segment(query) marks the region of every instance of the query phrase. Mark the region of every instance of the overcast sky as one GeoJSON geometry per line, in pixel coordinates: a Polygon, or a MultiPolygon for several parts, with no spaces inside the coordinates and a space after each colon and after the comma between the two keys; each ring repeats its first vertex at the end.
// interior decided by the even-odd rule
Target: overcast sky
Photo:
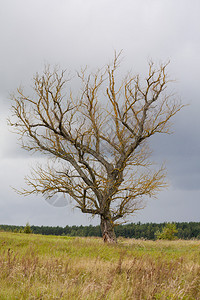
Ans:
{"type": "Polygon", "coordinates": [[[82,66],[88,65],[92,68],[101,67],[112,60],[114,51],[123,49],[123,70],[130,70],[134,73],[145,75],[148,59],[152,59],[156,62],[171,60],[168,72],[176,81],[173,87],[181,101],[190,105],[182,110],[174,120],[173,135],[160,136],[152,140],[152,146],[154,150],[153,160],[160,162],[165,161],[168,172],[169,189],[159,193],[156,200],[150,199],[146,208],[129,219],[133,222],[200,221],[200,116],[200,17],[200,0],[182,0],[88,0],[0,0],[0,130],[0,224],[7,224],[24,225],[27,221],[33,225],[43,225],[62,226],[75,224],[79,225],[96,224],[98,219],[92,220],[70,206],[59,208],[50,205],[41,197],[27,197],[19,196],[12,190],[11,186],[21,188],[24,184],[24,176],[29,173],[29,169],[38,159],[21,149],[14,134],[9,131],[6,120],[10,114],[9,108],[11,104],[9,93],[13,92],[21,83],[29,89],[34,73],[41,70],[45,62],[56,64],[73,71],[78,69],[82,66]]]}

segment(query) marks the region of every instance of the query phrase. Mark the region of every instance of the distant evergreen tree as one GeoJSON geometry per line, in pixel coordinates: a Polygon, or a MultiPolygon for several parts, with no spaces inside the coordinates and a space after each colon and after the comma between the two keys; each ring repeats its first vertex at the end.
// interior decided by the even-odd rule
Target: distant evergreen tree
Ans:
{"type": "Polygon", "coordinates": [[[32,232],[32,231],[29,223],[27,222],[25,227],[24,228],[23,232],[27,234],[33,233],[32,232]]]}

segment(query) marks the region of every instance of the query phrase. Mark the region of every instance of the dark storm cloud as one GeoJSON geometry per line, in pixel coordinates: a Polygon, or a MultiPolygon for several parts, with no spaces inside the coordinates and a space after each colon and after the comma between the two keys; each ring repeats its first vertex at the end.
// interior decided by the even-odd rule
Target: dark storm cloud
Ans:
{"type": "MultiPolygon", "coordinates": [[[[199,99],[200,47],[200,21],[199,16],[200,4],[198,0],[191,2],[184,0],[180,2],[171,0],[148,0],[142,1],[122,0],[84,0],[55,1],[51,0],[34,0],[0,1],[1,6],[0,15],[0,35],[1,39],[0,56],[0,137],[1,141],[0,158],[0,175],[1,185],[0,206],[4,216],[0,216],[9,223],[19,223],[21,218],[23,225],[27,222],[41,223],[43,218],[46,224],[67,222],[64,218],[64,213],[59,219],[58,215],[51,221],[54,210],[48,209],[37,201],[31,206],[30,201],[15,195],[10,188],[10,183],[14,183],[19,186],[23,185],[23,177],[28,171],[28,162],[33,160],[17,143],[17,137],[8,131],[6,119],[10,113],[9,109],[10,105],[9,93],[14,91],[21,83],[25,86],[28,94],[31,93],[31,79],[34,73],[42,70],[44,63],[59,64],[63,67],[73,71],[78,69],[82,66],[88,65],[92,68],[101,67],[112,60],[114,49],[119,50],[124,49],[122,71],[129,70],[143,75],[147,69],[147,60],[151,58],[157,62],[171,60],[169,67],[169,75],[178,81],[172,86],[184,103],[191,104],[185,108],[175,117],[173,129],[175,133],[169,136],[159,136],[152,140],[152,147],[154,151],[153,160],[160,162],[165,161],[168,172],[168,179],[171,184],[171,189],[160,194],[158,202],[151,202],[146,209],[138,216],[144,221],[154,221],[159,214],[158,221],[164,220],[178,219],[178,212],[181,202],[182,214],[187,220],[197,219],[196,212],[200,209],[198,200],[193,200],[194,211],[187,206],[188,197],[195,199],[200,198],[199,182],[200,178],[200,121],[199,117],[200,105],[199,99]],[[29,220],[26,218],[28,207],[32,207],[33,214],[28,213],[29,220]],[[18,177],[18,168],[22,174],[18,177]]],[[[78,217],[74,214],[74,223],[78,223],[78,217]]]]}
{"type": "Polygon", "coordinates": [[[200,122],[199,113],[200,109],[198,101],[193,101],[189,106],[185,106],[181,112],[177,116],[172,127],[173,134],[171,135],[155,136],[152,141],[152,147],[154,150],[154,160],[160,162],[164,161],[167,168],[168,177],[171,185],[175,188],[186,190],[196,190],[200,191],[200,122]]]}

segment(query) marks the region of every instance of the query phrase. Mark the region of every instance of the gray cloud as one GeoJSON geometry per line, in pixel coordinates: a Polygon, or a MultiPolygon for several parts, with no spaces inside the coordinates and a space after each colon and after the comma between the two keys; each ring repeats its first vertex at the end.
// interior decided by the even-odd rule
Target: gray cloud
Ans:
{"type": "Polygon", "coordinates": [[[49,0],[34,0],[27,1],[23,0],[13,1],[1,1],[0,22],[1,47],[0,54],[0,137],[1,141],[0,158],[0,200],[1,222],[17,224],[29,222],[36,224],[46,224],[53,225],[87,223],[87,218],[77,213],[71,214],[71,211],[52,207],[42,199],[36,198],[23,198],[15,194],[10,188],[10,184],[23,185],[23,177],[29,171],[28,164],[34,159],[17,145],[17,137],[9,132],[6,123],[10,107],[9,93],[15,90],[22,83],[27,88],[27,92],[31,93],[31,79],[34,73],[42,70],[44,63],[59,64],[65,68],[73,71],[78,69],[82,66],[88,65],[92,68],[100,67],[112,59],[114,49],[119,50],[124,49],[123,71],[130,70],[143,75],[147,69],[147,60],[151,58],[157,62],[170,59],[169,74],[177,80],[173,87],[184,103],[191,104],[175,117],[173,129],[175,133],[169,136],[158,136],[152,139],[151,145],[154,150],[153,160],[160,162],[165,161],[168,171],[168,178],[171,183],[171,190],[159,193],[159,201],[150,201],[146,209],[131,220],[152,221],[183,220],[198,220],[197,212],[200,208],[199,200],[200,196],[199,182],[200,178],[200,136],[199,132],[200,124],[199,114],[200,108],[199,95],[200,37],[200,22],[199,18],[200,2],[196,0],[191,3],[186,0],[181,1],[181,6],[178,1],[168,0],[161,1],[157,0],[134,1],[130,0],[121,1],[117,0],[86,1],[76,0],[57,1],[49,0]]]}

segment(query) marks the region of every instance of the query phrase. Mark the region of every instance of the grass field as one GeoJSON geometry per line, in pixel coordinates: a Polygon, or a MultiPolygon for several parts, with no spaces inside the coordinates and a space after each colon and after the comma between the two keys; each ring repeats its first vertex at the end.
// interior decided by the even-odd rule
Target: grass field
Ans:
{"type": "Polygon", "coordinates": [[[47,236],[0,232],[0,299],[106,299],[142,299],[200,299],[200,241],[146,241],[126,239],[119,239],[118,245],[104,245],[100,238],[80,238],[47,236]]]}

